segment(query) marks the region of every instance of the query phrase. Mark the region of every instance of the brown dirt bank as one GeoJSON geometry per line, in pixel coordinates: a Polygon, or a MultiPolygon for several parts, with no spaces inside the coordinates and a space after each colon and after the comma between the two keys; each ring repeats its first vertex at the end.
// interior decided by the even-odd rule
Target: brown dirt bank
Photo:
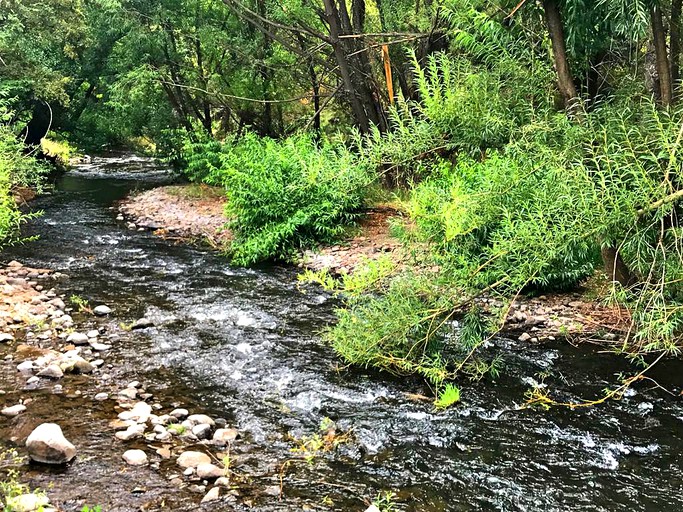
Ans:
{"type": "MultiPolygon", "coordinates": [[[[618,342],[628,328],[629,312],[615,307],[607,307],[598,303],[590,289],[580,289],[569,293],[554,293],[533,297],[519,296],[510,309],[504,330],[507,335],[534,342],[563,337],[585,341],[618,342]]],[[[188,239],[204,238],[218,248],[230,240],[230,233],[225,230],[225,197],[221,190],[203,185],[183,185],[159,187],[131,197],[121,204],[121,211],[138,226],[153,229],[161,236],[188,239]]],[[[401,216],[400,212],[390,206],[384,205],[369,209],[357,228],[349,238],[334,245],[304,252],[298,266],[316,270],[326,270],[337,275],[351,273],[365,261],[375,259],[387,254],[400,259],[400,242],[391,235],[391,222],[401,216]]],[[[498,306],[494,299],[482,299],[484,308],[498,306]]]]}

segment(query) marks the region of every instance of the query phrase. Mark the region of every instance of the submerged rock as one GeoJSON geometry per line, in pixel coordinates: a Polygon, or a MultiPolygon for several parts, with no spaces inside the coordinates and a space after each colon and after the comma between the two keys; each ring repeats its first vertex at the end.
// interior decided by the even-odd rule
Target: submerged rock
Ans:
{"type": "Polygon", "coordinates": [[[154,325],[153,321],[144,317],[139,319],[131,326],[131,329],[143,329],[153,327],[154,325]]]}
{"type": "Polygon", "coordinates": [[[59,425],[52,423],[43,423],[34,429],[28,437],[26,441],[26,447],[30,458],[34,461],[49,464],[63,464],[68,462],[74,458],[76,454],[76,447],[65,438],[59,425]]]}

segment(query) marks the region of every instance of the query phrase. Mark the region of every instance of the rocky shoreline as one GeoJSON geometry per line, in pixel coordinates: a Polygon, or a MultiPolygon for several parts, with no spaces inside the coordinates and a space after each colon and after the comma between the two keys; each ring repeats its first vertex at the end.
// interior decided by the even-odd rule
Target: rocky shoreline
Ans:
{"type": "MultiPolygon", "coordinates": [[[[111,417],[108,425],[112,438],[112,449],[119,453],[120,460],[127,466],[144,466],[158,472],[162,463],[169,461],[174,469],[165,471],[163,476],[173,488],[186,488],[189,492],[202,496],[196,501],[204,503],[221,499],[237,499],[231,494],[232,474],[228,463],[230,450],[240,435],[227,421],[183,408],[163,404],[137,380],[122,386],[111,377],[116,369],[105,361],[123,332],[115,332],[107,318],[113,310],[103,303],[93,307],[73,296],[73,306],[67,305],[68,298],[59,295],[54,286],[69,276],[45,269],[32,269],[15,260],[0,270],[0,335],[4,356],[4,374],[12,374],[7,365],[14,368],[15,390],[6,381],[0,391],[0,422],[17,433],[6,440],[19,457],[12,466],[23,466],[26,456],[34,463],[53,466],[68,465],[79,453],[80,439],[68,440],[59,424],[48,420],[34,427],[36,420],[23,421],[23,416],[31,416],[34,392],[49,390],[52,394],[72,398],[90,399],[92,404],[109,402],[117,417],[111,417]],[[72,315],[87,316],[88,322],[76,322],[72,315]],[[73,375],[88,381],[75,382],[73,375]]],[[[16,482],[21,492],[7,498],[6,503],[13,511],[30,512],[35,510],[56,511],[44,491],[32,491],[16,482]]],[[[153,322],[143,318],[132,324],[131,329],[153,328],[153,322]]]]}
{"type": "MultiPolygon", "coordinates": [[[[615,307],[603,306],[580,290],[575,292],[547,294],[536,297],[519,296],[508,312],[503,334],[531,343],[554,340],[558,338],[593,340],[602,343],[618,343],[628,330],[628,312],[615,307]]],[[[121,220],[127,220],[130,229],[151,229],[161,236],[187,241],[203,239],[214,247],[223,247],[230,239],[230,234],[225,229],[225,198],[220,189],[194,185],[158,187],[129,198],[120,205],[121,220]]],[[[400,212],[387,206],[369,209],[355,234],[341,243],[314,251],[308,250],[302,254],[298,266],[316,271],[325,270],[334,275],[349,274],[366,261],[388,256],[400,258],[401,244],[390,234],[391,222],[400,216],[400,212]]],[[[482,304],[485,308],[498,306],[497,301],[491,299],[482,304]]]]}

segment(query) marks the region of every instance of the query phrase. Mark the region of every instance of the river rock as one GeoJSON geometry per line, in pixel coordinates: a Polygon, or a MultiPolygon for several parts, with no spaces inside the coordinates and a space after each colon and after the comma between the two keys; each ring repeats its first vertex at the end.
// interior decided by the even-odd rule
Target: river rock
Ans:
{"type": "Polygon", "coordinates": [[[8,510],[15,512],[32,512],[40,510],[44,510],[49,503],[49,500],[47,496],[40,494],[29,493],[7,498],[5,504],[8,510]]]}
{"type": "Polygon", "coordinates": [[[100,334],[98,330],[94,329],[89,331],[85,334],[91,339],[94,338],[97,338],[99,335],[100,334]]]}
{"type": "Polygon", "coordinates": [[[221,476],[214,482],[216,486],[219,486],[228,488],[231,486],[231,482],[229,477],[221,476]]]}
{"type": "Polygon", "coordinates": [[[199,424],[194,426],[193,426],[191,431],[194,436],[201,440],[210,438],[211,432],[211,426],[207,424],[199,424]]]}
{"type": "Polygon", "coordinates": [[[144,434],[145,430],[144,425],[132,425],[128,427],[125,431],[120,431],[115,433],[116,438],[123,441],[127,441],[135,438],[140,437],[144,434]]]}
{"type": "Polygon", "coordinates": [[[108,315],[112,312],[111,308],[105,305],[98,305],[93,309],[93,313],[98,316],[104,316],[108,315]]]}
{"type": "Polygon", "coordinates": [[[193,425],[197,425],[204,424],[208,425],[212,427],[215,426],[215,421],[208,416],[203,414],[196,414],[188,416],[187,420],[193,425]]]}
{"type": "Polygon", "coordinates": [[[108,399],[109,397],[108,393],[104,392],[100,392],[102,393],[99,393],[94,396],[94,400],[99,401],[103,401],[108,399]]]}
{"type": "Polygon", "coordinates": [[[204,453],[195,451],[188,451],[181,453],[177,460],[177,464],[183,468],[195,468],[202,464],[207,464],[211,463],[211,458],[204,453]]]}
{"type": "Polygon", "coordinates": [[[17,366],[17,371],[22,372],[30,372],[33,370],[34,366],[32,361],[28,360],[21,363],[17,366]]]}
{"type": "MultiPolygon", "coordinates": [[[[52,305],[56,308],[60,310],[64,310],[66,308],[66,304],[64,302],[61,298],[55,298],[51,300],[48,303],[52,305]]],[[[49,291],[48,294],[46,295],[49,295],[49,291]]]]}
{"type": "Polygon", "coordinates": [[[216,444],[223,445],[227,444],[235,440],[238,434],[237,430],[233,429],[217,429],[213,436],[213,440],[216,444]]]}
{"type": "Polygon", "coordinates": [[[206,503],[216,501],[220,499],[220,487],[217,486],[213,488],[202,498],[201,503],[206,503]]]}
{"type": "Polygon", "coordinates": [[[122,456],[125,461],[130,465],[138,466],[147,464],[148,460],[146,453],[144,451],[137,449],[127,450],[122,456]]]}
{"type": "Polygon", "coordinates": [[[52,423],[43,423],[34,429],[28,437],[26,441],[26,447],[30,458],[35,461],[50,464],[63,464],[73,459],[76,454],[76,447],[65,438],[59,425],[52,423]]]}
{"type": "Polygon", "coordinates": [[[525,342],[530,340],[531,339],[531,335],[530,334],[526,332],[519,336],[518,340],[522,342],[525,342]]]}
{"type": "Polygon", "coordinates": [[[376,505],[372,504],[364,511],[367,512],[381,512],[379,508],[376,505]]]}
{"type": "Polygon", "coordinates": [[[139,319],[131,326],[131,329],[143,329],[153,327],[154,325],[153,321],[144,317],[139,319]]]}
{"type": "Polygon", "coordinates": [[[75,345],[84,345],[88,343],[88,336],[83,333],[74,332],[69,335],[66,340],[67,343],[71,343],[75,345]]]}
{"type": "Polygon", "coordinates": [[[17,405],[6,407],[2,409],[1,414],[5,416],[12,417],[17,416],[23,412],[27,409],[25,405],[21,404],[17,404],[17,405]]]}
{"type": "MultiPolygon", "coordinates": [[[[133,388],[124,388],[118,392],[118,396],[122,398],[126,398],[131,400],[136,398],[137,396],[137,390],[133,388]]],[[[151,413],[151,408],[150,411],[151,413]]]]}
{"type": "Polygon", "coordinates": [[[0,333],[0,342],[10,342],[14,341],[14,337],[12,334],[8,333],[0,333]]]}
{"type": "Polygon", "coordinates": [[[189,411],[186,409],[181,408],[177,408],[172,411],[169,415],[177,419],[181,419],[185,418],[189,415],[189,411]]]}
{"type": "Polygon", "coordinates": [[[59,379],[62,378],[64,374],[61,368],[56,364],[51,364],[36,374],[40,377],[55,379],[59,379]]]}
{"type": "Polygon", "coordinates": [[[196,471],[197,475],[202,479],[213,479],[225,476],[225,471],[221,468],[213,464],[209,463],[198,464],[196,471]]]}
{"type": "Polygon", "coordinates": [[[133,420],[139,423],[145,423],[147,422],[152,411],[152,409],[150,405],[144,402],[137,402],[131,410],[122,412],[118,416],[119,419],[124,420],[133,420]]]}
{"type": "Polygon", "coordinates": [[[79,356],[72,356],[63,360],[59,365],[63,372],[69,372],[87,374],[91,373],[95,370],[95,366],[79,356]]]}

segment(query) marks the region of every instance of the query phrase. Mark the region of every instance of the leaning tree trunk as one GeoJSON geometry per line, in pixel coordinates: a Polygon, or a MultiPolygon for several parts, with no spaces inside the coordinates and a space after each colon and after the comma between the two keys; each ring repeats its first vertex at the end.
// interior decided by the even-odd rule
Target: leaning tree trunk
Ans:
{"type": "Polygon", "coordinates": [[[556,0],[544,0],[543,3],[548,30],[551,41],[558,82],[558,87],[563,98],[565,106],[568,112],[574,112],[578,104],[578,93],[571,74],[566,51],[566,47],[561,17],[556,0]]]}
{"type": "Polygon", "coordinates": [[[623,287],[629,287],[635,284],[637,280],[626,264],[617,248],[613,246],[609,246],[601,249],[601,253],[606,273],[611,281],[619,282],[623,287]]]}
{"type": "Polygon", "coordinates": [[[672,90],[671,73],[668,56],[666,41],[666,35],[664,29],[662,13],[658,5],[654,5],[650,11],[652,28],[656,59],[656,63],[660,89],[660,100],[663,106],[669,106],[672,101],[672,90]]]}

